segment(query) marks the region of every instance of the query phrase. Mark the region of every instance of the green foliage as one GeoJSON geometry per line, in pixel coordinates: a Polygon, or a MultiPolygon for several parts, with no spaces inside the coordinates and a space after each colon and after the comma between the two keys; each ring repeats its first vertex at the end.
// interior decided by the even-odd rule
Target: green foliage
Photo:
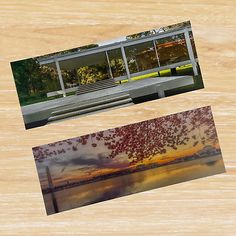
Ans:
{"type": "Polygon", "coordinates": [[[110,60],[110,65],[112,70],[113,76],[114,77],[118,77],[124,75],[125,72],[126,74],[125,69],[125,67],[124,62],[122,58],[116,58],[118,59],[112,58],[114,59],[110,60]]]}
{"type": "Polygon", "coordinates": [[[151,35],[153,34],[153,32],[151,29],[150,31],[146,31],[134,34],[126,36],[126,39],[130,40],[131,39],[139,38],[151,35]]]}
{"type": "Polygon", "coordinates": [[[79,47],[78,50],[84,50],[94,48],[100,46],[97,44],[90,44],[88,45],[79,47]]]}
{"type": "Polygon", "coordinates": [[[179,30],[186,27],[190,27],[191,26],[190,21],[187,21],[183,22],[167,26],[161,28],[166,32],[167,31],[179,30]]]}
{"type": "Polygon", "coordinates": [[[176,24],[163,27],[162,27],[159,29],[155,29],[138,33],[126,36],[127,41],[128,40],[144,37],[156,34],[161,33],[164,31],[165,32],[177,30],[179,30],[186,27],[190,27],[191,26],[190,21],[187,21],[179,23],[176,24]]]}
{"type": "MultiPolygon", "coordinates": [[[[58,75],[56,69],[52,67],[44,66],[40,66],[38,62],[38,58],[48,57],[48,55],[43,57],[34,58],[13,62],[11,64],[12,69],[19,98],[21,106],[30,104],[47,100],[51,99],[47,97],[47,93],[54,91],[61,90],[60,83],[58,79],[58,75]]],[[[95,65],[93,66],[86,66],[78,69],[78,74],[81,80],[81,84],[93,83],[94,82],[108,78],[107,72],[106,65],[95,65]]],[[[71,84],[77,84],[78,82],[76,77],[74,71],[70,70],[62,70],[62,76],[65,83],[65,88],[70,87],[71,84]]],[[[92,44],[83,47],[64,51],[58,53],[50,54],[50,56],[65,54],[80,50],[84,50],[99,46],[96,44],[92,44]]]]}
{"type": "Polygon", "coordinates": [[[85,50],[97,47],[100,45],[97,44],[91,44],[83,46],[80,47],[67,50],[63,50],[63,51],[52,53],[37,57],[37,59],[42,59],[50,57],[61,56],[59,55],[64,55],[72,53],[79,51],[85,50]]]}
{"type": "Polygon", "coordinates": [[[31,58],[31,59],[22,60],[11,63],[13,73],[18,94],[21,106],[22,105],[28,104],[30,100],[33,104],[35,100],[46,98],[46,93],[52,91],[60,89],[60,87],[55,69],[44,66],[39,65],[36,59],[31,58]]]}
{"type": "Polygon", "coordinates": [[[77,70],[78,76],[80,79],[80,81],[81,85],[90,84],[101,80],[108,79],[107,69],[105,65],[94,65],[92,66],[87,66],[81,67],[77,70]]]}

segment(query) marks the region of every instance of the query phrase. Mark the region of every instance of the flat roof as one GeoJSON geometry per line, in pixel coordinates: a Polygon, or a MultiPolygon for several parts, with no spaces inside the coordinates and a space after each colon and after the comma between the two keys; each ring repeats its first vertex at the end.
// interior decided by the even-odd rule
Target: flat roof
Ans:
{"type": "Polygon", "coordinates": [[[174,35],[174,34],[178,34],[182,33],[186,30],[190,31],[192,26],[188,25],[190,26],[185,26],[180,28],[166,31],[163,32],[150,35],[137,38],[124,40],[119,42],[112,43],[92,48],[80,50],[73,52],[69,52],[64,54],[50,55],[48,57],[44,56],[36,58],[40,64],[41,65],[47,65],[55,67],[54,66],[55,60],[61,61],[70,60],[80,57],[107,51],[108,50],[116,49],[121,47],[121,45],[126,46],[134,45],[139,43],[146,42],[153,40],[157,38],[162,38],[174,35]]]}

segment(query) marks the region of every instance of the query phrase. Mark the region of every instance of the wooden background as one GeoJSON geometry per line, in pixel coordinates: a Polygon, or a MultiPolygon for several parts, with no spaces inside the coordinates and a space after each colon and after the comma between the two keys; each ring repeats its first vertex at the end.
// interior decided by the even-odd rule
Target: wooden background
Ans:
{"type": "Polygon", "coordinates": [[[86,0],[82,1],[44,0],[36,1],[18,0],[0,1],[0,139],[0,234],[5,235],[103,235],[236,235],[236,161],[235,157],[236,121],[236,0],[231,0],[125,0],[86,0]],[[130,107],[57,123],[32,130],[25,130],[9,62],[11,61],[67,49],[114,38],[124,35],[184,21],[191,20],[204,81],[205,89],[130,107]],[[31,147],[77,136],[84,134],[190,109],[206,105],[212,105],[227,173],[175,185],[72,210],[51,216],[46,216],[31,147]]]}

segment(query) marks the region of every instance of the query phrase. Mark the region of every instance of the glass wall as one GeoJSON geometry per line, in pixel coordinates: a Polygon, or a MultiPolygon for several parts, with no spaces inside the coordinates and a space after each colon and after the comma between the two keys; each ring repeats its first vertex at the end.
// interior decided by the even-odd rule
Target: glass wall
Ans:
{"type": "Polygon", "coordinates": [[[189,57],[185,39],[184,34],[179,34],[177,35],[176,35],[159,39],[156,40],[156,45],[160,63],[160,66],[171,65],[169,64],[177,63],[182,61],[189,60],[189,57]]]}
{"type": "Polygon", "coordinates": [[[122,55],[121,50],[120,48],[108,51],[107,52],[111,68],[111,70],[113,78],[122,77],[120,76],[125,76],[126,74],[125,66],[122,55]]]}
{"type": "Polygon", "coordinates": [[[84,66],[80,66],[77,70],[77,75],[81,85],[89,84],[94,83],[101,80],[107,79],[111,77],[109,72],[109,68],[105,52],[100,53],[92,54],[83,58],[80,59],[85,61],[80,61],[82,62],[80,63],[84,62],[84,66]]]}
{"type": "MultiPolygon", "coordinates": [[[[124,49],[130,75],[140,72],[143,72],[163,66],[165,66],[189,60],[189,56],[184,33],[179,34],[150,41],[129,46],[125,46],[124,49]]],[[[67,88],[71,88],[80,84],[82,85],[94,83],[98,81],[113,78],[118,78],[127,76],[127,74],[121,48],[113,49],[106,52],[95,53],[75,59],[73,63],[71,61],[71,68],[78,68],[73,70],[62,71],[66,89],[67,88]]],[[[193,49],[194,55],[197,58],[192,32],[190,32],[190,38],[193,49]]]]}
{"type": "Polygon", "coordinates": [[[76,70],[74,69],[72,70],[61,70],[62,75],[64,83],[64,85],[66,89],[71,88],[78,86],[79,82],[77,77],[76,74],[76,70]]]}
{"type": "Polygon", "coordinates": [[[156,54],[154,47],[153,41],[149,41],[151,42],[147,42],[134,45],[125,47],[125,52],[127,59],[128,66],[131,74],[155,68],[159,65],[158,64],[156,54]]]}
{"type": "MultiPolygon", "coordinates": [[[[31,72],[32,74],[33,72],[37,75],[36,76],[32,78],[35,78],[37,76],[41,76],[41,79],[38,79],[32,83],[35,86],[40,88],[40,87],[44,88],[45,92],[44,91],[45,95],[49,92],[58,91],[56,90],[61,90],[61,88],[60,83],[58,78],[58,74],[55,68],[47,66],[48,65],[42,65],[44,66],[39,66],[36,71],[36,68],[35,67],[35,71],[31,72]],[[41,86],[41,80],[42,80],[42,85],[44,86],[41,86]]],[[[35,90],[30,90],[33,91],[35,90]]]]}

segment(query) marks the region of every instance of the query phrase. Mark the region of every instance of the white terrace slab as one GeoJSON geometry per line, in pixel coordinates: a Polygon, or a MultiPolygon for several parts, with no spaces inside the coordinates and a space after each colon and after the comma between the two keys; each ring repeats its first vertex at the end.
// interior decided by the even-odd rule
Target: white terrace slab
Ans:
{"type": "Polygon", "coordinates": [[[76,96],[76,95],[43,102],[25,106],[22,107],[22,111],[24,118],[26,124],[29,123],[47,119],[49,118],[51,113],[56,110],[60,108],[66,107],[78,104],[86,104],[95,100],[123,93],[129,93],[131,98],[135,98],[152,94],[157,93],[160,97],[164,97],[164,91],[168,90],[194,84],[193,76],[172,76],[170,77],[158,77],[145,79],[124,83],[114,87],[100,90],[76,96]]]}

